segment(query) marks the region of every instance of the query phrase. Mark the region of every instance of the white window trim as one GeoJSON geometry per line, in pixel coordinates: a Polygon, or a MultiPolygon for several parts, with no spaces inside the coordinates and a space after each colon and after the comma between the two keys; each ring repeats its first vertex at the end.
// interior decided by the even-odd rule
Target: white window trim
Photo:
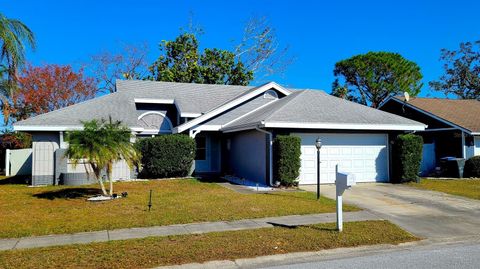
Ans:
{"type": "Polygon", "coordinates": [[[13,125],[14,131],[61,131],[78,130],[82,130],[84,126],[41,126],[23,125],[17,126],[13,125]]]}
{"type": "Polygon", "coordinates": [[[279,97],[276,91],[274,90],[268,90],[264,92],[263,98],[273,100],[278,99],[279,97]]]}
{"type": "Polygon", "coordinates": [[[353,130],[388,130],[411,131],[423,131],[428,126],[424,125],[407,125],[385,124],[356,124],[328,123],[303,123],[273,122],[261,123],[261,127],[272,128],[288,128],[311,129],[333,129],[346,130],[344,129],[353,130]]]}
{"type": "Polygon", "coordinates": [[[141,103],[158,104],[174,104],[174,99],[165,99],[147,98],[134,98],[134,102],[137,103],[141,103]]]}
{"type": "MultiPolygon", "coordinates": [[[[166,120],[170,127],[170,130],[160,129],[161,130],[156,130],[158,134],[159,133],[166,132],[171,133],[173,129],[173,125],[169,118],[163,113],[156,111],[149,111],[144,113],[139,116],[138,116],[137,120],[139,120],[145,116],[152,114],[155,114],[160,115],[166,120]]],[[[143,129],[145,133],[145,131],[150,131],[155,129],[143,129]]]]}

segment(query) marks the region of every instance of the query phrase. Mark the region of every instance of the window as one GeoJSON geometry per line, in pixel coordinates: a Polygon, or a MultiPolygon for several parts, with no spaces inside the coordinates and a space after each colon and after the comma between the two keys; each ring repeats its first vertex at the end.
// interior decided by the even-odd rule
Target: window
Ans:
{"type": "Polygon", "coordinates": [[[195,137],[196,145],[196,153],[195,160],[206,160],[206,137],[199,136],[201,137],[195,137]]]}
{"type": "Polygon", "coordinates": [[[278,95],[276,91],[274,90],[269,90],[264,93],[264,98],[267,99],[278,99],[278,95]]]}

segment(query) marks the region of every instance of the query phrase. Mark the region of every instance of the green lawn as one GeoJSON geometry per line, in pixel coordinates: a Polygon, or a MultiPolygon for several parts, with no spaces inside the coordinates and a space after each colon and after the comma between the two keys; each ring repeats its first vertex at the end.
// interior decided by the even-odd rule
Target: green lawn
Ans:
{"type": "MultiPolygon", "coordinates": [[[[322,197],[321,202],[316,201],[314,193],[306,192],[277,192],[269,194],[240,194],[213,183],[204,183],[193,179],[161,180],[115,183],[114,188],[117,193],[128,191],[128,197],[108,202],[94,203],[85,201],[87,196],[99,193],[97,185],[82,187],[73,187],[55,186],[34,188],[23,185],[8,184],[8,179],[0,180],[0,238],[6,238],[39,235],[80,232],[121,228],[177,224],[209,221],[232,220],[298,214],[335,212],[335,201],[322,197]],[[149,190],[153,190],[153,205],[150,213],[147,209],[149,190]]],[[[350,211],[359,209],[346,205],[345,210],[350,211]]]]}
{"type": "Polygon", "coordinates": [[[209,261],[214,260],[231,260],[241,258],[306,251],[316,251],[335,248],[379,244],[395,244],[417,240],[417,238],[387,221],[364,221],[345,223],[343,233],[336,232],[334,223],[299,227],[292,229],[279,227],[240,231],[219,232],[195,235],[170,236],[166,237],[154,237],[143,239],[116,241],[78,245],[7,251],[0,252],[0,268],[151,268],[157,266],[209,261]]]}
{"type": "Polygon", "coordinates": [[[454,195],[464,196],[465,197],[475,199],[480,199],[480,179],[464,179],[452,180],[430,179],[421,179],[421,183],[409,183],[409,185],[415,187],[429,190],[442,192],[454,195]]]}

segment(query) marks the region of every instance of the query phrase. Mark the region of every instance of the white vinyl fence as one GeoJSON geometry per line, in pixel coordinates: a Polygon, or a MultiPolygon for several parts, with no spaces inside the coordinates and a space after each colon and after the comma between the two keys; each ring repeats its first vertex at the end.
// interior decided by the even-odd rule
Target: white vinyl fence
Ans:
{"type": "Polygon", "coordinates": [[[32,175],[32,148],[27,149],[19,149],[13,150],[7,149],[5,155],[6,153],[5,160],[5,168],[6,176],[25,175],[32,175]]]}

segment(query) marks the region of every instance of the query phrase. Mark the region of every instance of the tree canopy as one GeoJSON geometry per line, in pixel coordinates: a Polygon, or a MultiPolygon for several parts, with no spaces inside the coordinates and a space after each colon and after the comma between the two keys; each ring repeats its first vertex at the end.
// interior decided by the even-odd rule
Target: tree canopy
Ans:
{"type": "Polygon", "coordinates": [[[94,175],[101,187],[103,194],[107,195],[103,180],[100,175],[102,170],[105,169],[110,184],[109,193],[110,197],[113,193],[113,180],[111,176],[114,162],[124,160],[132,167],[138,164],[140,157],[136,149],[130,141],[131,135],[130,129],[119,121],[114,121],[110,118],[108,121],[104,119],[100,120],[92,120],[84,123],[84,130],[76,130],[67,132],[66,139],[69,145],[65,154],[76,166],[81,160],[86,160],[93,171],[94,175]]]}
{"type": "Polygon", "coordinates": [[[446,95],[452,94],[462,99],[475,99],[480,100],[480,39],[479,41],[471,42],[461,43],[458,50],[452,50],[442,49],[440,58],[444,63],[444,74],[440,77],[438,81],[433,81],[429,83],[430,87],[434,90],[443,92],[446,95]]]}
{"type": "Polygon", "coordinates": [[[334,73],[337,79],[341,79],[345,84],[344,85],[347,89],[347,93],[351,94],[350,99],[375,108],[386,98],[391,95],[400,94],[407,91],[411,96],[415,96],[419,93],[422,86],[421,80],[422,76],[419,66],[415,63],[406,59],[397,53],[385,52],[367,52],[369,53],[354,56],[345,60],[340,61],[335,64],[334,73]]]}
{"type": "Polygon", "coordinates": [[[27,46],[35,48],[35,38],[33,32],[22,22],[16,19],[10,19],[1,14],[0,15],[0,65],[2,73],[7,75],[8,79],[11,80],[15,79],[16,72],[25,62],[25,50],[27,46]]]}
{"type": "Polygon", "coordinates": [[[149,79],[159,81],[181,82],[188,83],[222,84],[243,85],[247,85],[253,78],[253,72],[246,69],[243,63],[235,59],[235,54],[227,50],[217,49],[206,49],[202,52],[199,51],[199,45],[197,37],[191,33],[183,33],[173,41],[162,41],[160,48],[161,54],[157,60],[149,67],[150,73],[149,79]]]}
{"type": "MultiPolygon", "coordinates": [[[[17,71],[22,67],[25,62],[25,52],[27,45],[34,49],[36,45],[33,32],[22,22],[16,19],[11,19],[6,17],[0,13],[0,99],[3,112],[9,111],[10,102],[10,98],[15,92],[17,88],[17,71]]],[[[4,122],[8,122],[9,115],[4,118],[4,122]]]]}
{"type": "Polygon", "coordinates": [[[5,122],[20,120],[68,106],[83,101],[93,98],[97,91],[96,83],[94,79],[85,76],[82,69],[75,72],[69,64],[64,66],[51,64],[37,67],[28,65],[18,77],[18,90],[9,98],[9,102],[3,104],[3,111],[5,122]]]}

